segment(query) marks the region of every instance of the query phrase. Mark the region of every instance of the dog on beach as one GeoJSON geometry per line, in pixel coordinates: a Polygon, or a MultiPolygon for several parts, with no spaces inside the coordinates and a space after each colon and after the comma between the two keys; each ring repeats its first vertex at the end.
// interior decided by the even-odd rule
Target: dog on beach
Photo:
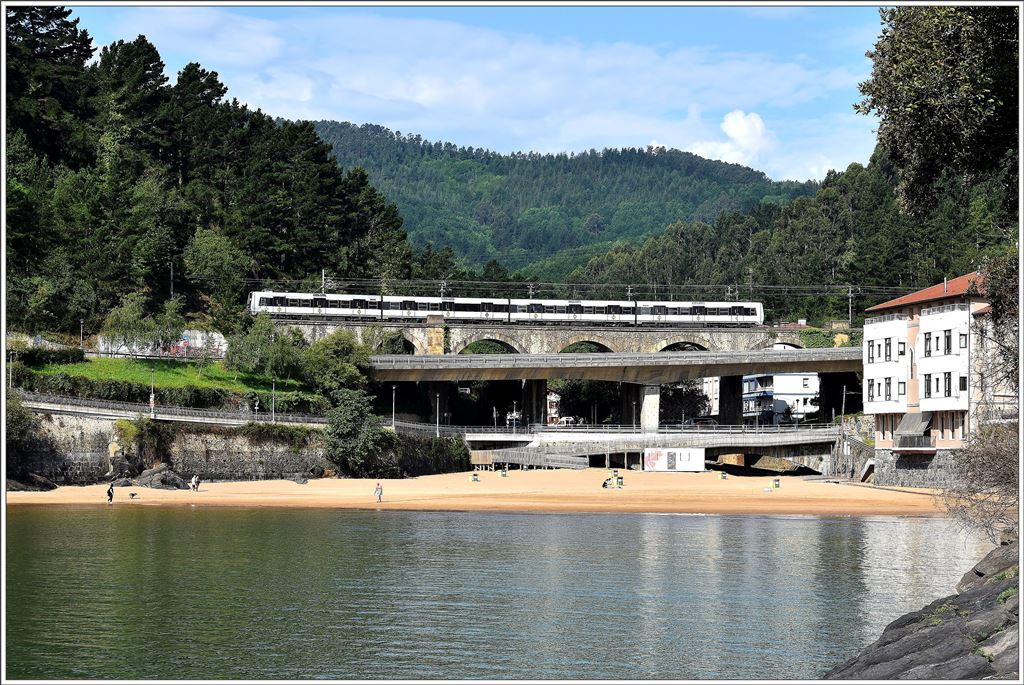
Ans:
{"type": "Polygon", "coordinates": [[[136,498],[138,493],[134,492],[130,492],[129,495],[130,499],[134,499],[136,498]]]}

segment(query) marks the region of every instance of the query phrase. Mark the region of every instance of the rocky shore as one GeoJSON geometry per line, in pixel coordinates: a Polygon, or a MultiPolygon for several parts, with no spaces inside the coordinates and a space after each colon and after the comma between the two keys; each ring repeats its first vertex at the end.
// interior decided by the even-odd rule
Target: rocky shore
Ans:
{"type": "Polygon", "coordinates": [[[824,675],[824,679],[845,679],[868,680],[901,679],[975,680],[980,679],[1017,680],[1019,673],[1019,588],[1018,541],[996,548],[964,576],[956,587],[957,593],[938,600],[920,610],[902,616],[887,626],[878,640],[841,665],[824,675]]]}

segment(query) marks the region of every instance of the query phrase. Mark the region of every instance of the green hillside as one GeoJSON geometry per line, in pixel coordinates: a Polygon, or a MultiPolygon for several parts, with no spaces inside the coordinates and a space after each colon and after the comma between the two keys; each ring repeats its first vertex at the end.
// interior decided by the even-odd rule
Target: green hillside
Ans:
{"type": "Polygon", "coordinates": [[[640,240],[678,221],[711,220],[724,211],[746,211],[764,201],[779,205],[795,197],[814,194],[817,183],[774,182],[762,173],[743,166],[708,160],[690,153],[661,148],[592,150],[576,154],[519,153],[504,155],[483,149],[423,140],[420,136],[395,132],[381,126],[324,121],[315,123],[315,131],[331,146],[342,168],[364,167],[372,184],[398,205],[413,244],[449,245],[471,266],[496,258],[504,265],[535,277],[564,278],[572,269],[603,250],[588,246],[640,240]]]}

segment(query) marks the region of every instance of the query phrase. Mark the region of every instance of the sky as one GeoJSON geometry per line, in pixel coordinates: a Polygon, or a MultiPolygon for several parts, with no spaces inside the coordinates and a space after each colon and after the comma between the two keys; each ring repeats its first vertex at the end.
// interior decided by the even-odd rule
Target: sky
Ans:
{"type": "Polygon", "coordinates": [[[172,83],[181,67],[194,61],[219,74],[232,97],[277,117],[379,124],[400,132],[506,153],[516,151],[554,152],[659,145],[753,167],[778,180],[822,179],[829,169],[844,169],[852,162],[867,163],[874,146],[877,119],[856,114],[851,106],[861,98],[856,85],[870,75],[871,63],[865,56],[881,31],[877,7],[696,7],[519,7],[251,6],[101,7],[68,5],[98,46],[144,34],[159,50],[172,83]]]}

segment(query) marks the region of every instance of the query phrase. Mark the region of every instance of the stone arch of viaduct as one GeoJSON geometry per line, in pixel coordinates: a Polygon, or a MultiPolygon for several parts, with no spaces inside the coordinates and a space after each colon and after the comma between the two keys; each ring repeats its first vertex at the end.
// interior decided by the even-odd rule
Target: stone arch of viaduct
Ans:
{"type": "Polygon", "coordinates": [[[521,354],[553,354],[577,342],[593,342],[612,352],[623,353],[650,353],[683,346],[711,351],[740,351],[770,348],[779,343],[802,349],[803,343],[796,331],[766,327],[737,329],[678,329],[594,327],[580,328],[550,326],[442,325],[389,323],[367,325],[349,322],[343,324],[325,323],[281,323],[299,329],[309,342],[313,342],[340,328],[351,330],[360,342],[368,339],[378,331],[397,331],[409,344],[416,355],[458,353],[474,342],[489,340],[496,341],[521,354]]]}

